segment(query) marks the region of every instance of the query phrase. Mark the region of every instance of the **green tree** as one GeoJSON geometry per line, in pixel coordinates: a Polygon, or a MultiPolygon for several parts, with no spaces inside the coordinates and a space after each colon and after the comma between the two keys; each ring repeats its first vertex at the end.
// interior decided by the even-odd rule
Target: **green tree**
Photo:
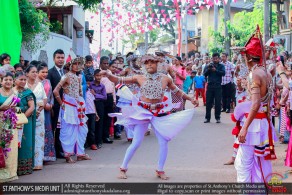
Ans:
{"type": "MultiPolygon", "coordinates": [[[[253,11],[250,12],[244,11],[239,12],[235,14],[231,22],[227,22],[227,24],[229,35],[228,39],[230,37],[232,46],[243,46],[248,40],[250,36],[255,30],[257,23],[260,27],[263,33],[264,21],[264,0],[255,0],[253,11]]],[[[224,42],[226,38],[224,34],[224,30],[223,21],[221,21],[219,26],[218,33],[211,29],[209,31],[210,36],[214,37],[214,40],[209,42],[209,48],[210,52],[215,51],[221,51],[224,47],[224,42]]],[[[272,34],[276,34],[278,29],[277,22],[277,16],[275,7],[273,7],[272,12],[272,34]]],[[[222,12],[219,13],[222,15],[222,12]]]]}
{"type": "Polygon", "coordinates": [[[128,35],[128,37],[127,38],[122,40],[123,44],[125,45],[129,44],[131,45],[131,49],[133,50],[136,49],[139,43],[143,43],[144,41],[144,34],[140,33],[135,33],[137,34],[132,34],[128,35]]]}
{"type": "Polygon", "coordinates": [[[38,10],[34,7],[32,3],[28,2],[28,0],[20,0],[19,3],[19,9],[20,19],[22,34],[22,42],[23,42],[26,49],[32,53],[35,53],[38,49],[42,47],[45,42],[49,39],[49,32],[50,23],[48,19],[47,14],[40,10],[38,10]]]}
{"type": "MultiPolygon", "coordinates": [[[[101,0],[72,0],[75,2],[82,7],[83,7],[84,10],[95,10],[99,7],[97,6],[103,1],[101,0]]],[[[49,6],[53,6],[58,2],[62,2],[62,0],[48,0],[46,4],[49,6]]]]}

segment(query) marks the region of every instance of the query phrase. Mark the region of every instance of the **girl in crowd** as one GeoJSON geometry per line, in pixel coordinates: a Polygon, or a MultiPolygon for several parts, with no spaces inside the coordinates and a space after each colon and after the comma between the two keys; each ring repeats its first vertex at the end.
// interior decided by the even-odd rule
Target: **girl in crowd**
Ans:
{"type": "Polygon", "coordinates": [[[42,84],[37,78],[37,69],[35,66],[31,65],[26,69],[25,73],[28,79],[26,85],[26,87],[33,91],[34,94],[36,98],[36,105],[37,103],[36,112],[36,124],[35,145],[35,153],[34,166],[34,170],[40,170],[43,168],[44,152],[44,139],[45,135],[44,112],[44,105],[46,105],[47,101],[47,97],[44,88],[42,84]]]}
{"type": "MultiPolygon", "coordinates": [[[[13,137],[9,147],[11,150],[7,152],[7,159],[5,156],[5,168],[0,169],[0,183],[12,181],[17,179],[17,166],[18,146],[18,132],[16,128],[12,130],[13,137]]],[[[9,72],[7,72],[5,76],[2,79],[2,83],[1,81],[2,86],[0,90],[0,114],[1,118],[3,117],[3,113],[11,108],[12,108],[9,99],[15,95],[12,89],[13,85],[13,75],[9,72]],[[8,100],[9,102],[5,101],[8,100]]],[[[0,130],[1,134],[4,129],[2,128],[5,127],[1,125],[0,130]]],[[[9,128],[14,128],[10,126],[9,128]]]]}
{"type": "Polygon", "coordinates": [[[56,161],[56,154],[54,144],[54,134],[52,130],[51,113],[52,108],[54,104],[54,99],[51,85],[50,80],[46,79],[48,74],[48,67],[46,63],[43,62],[38,65],[37,69],[38,73],[38,79],[42,84],[44,88],[47,98],[47,102],[44,106],[45,127],[45,135],[44,156],[44,161],[56,161]]]}
{"type": "Polygon", "coordinates": [[[4,53],[0,55],[0,63],[2,66],[6,64],[10,64],[11,56],[9,55],[10,54],[4,53]]]}
{"type": "Polygon", "coordinates": [[[27,79],[23,72],[17,72],[15,75],[15,84],[14,91],[18,96],[20,99],[20,108],[23,113],[24,113],[28,120],[28,123],[23,126],[23,133],[20,147],[18,151],[18,165],[17,174],[20,175],[24,175],[33,173],[34,161],[35,136],[36,117],[35,108],[35,97],[33,93],[30,89],[25,88],[26,83],[27,79]]]}

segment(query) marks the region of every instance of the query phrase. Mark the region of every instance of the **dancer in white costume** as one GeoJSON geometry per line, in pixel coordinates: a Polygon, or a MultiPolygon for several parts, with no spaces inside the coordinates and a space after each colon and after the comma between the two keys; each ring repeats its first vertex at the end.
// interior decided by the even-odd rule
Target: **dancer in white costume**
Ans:
{"type": "MultiPolygon", "coordinates": [[[[107,76],[112,82],[129,84],[130,83],[137,83],[140,87],[140,99],[132,95],[132,106],[126,107],[123,109],[122,113],[113,114],[110,116],[117,116],[118,118],[117,124],[126,125],[134,125],[134,136],[133,141],[127,150],[122,164],[120,168],[120,174],[119,178],[123,179],[127,178],[126,172],[128,168],[128,164],[135,152],[143,141],[144,135],[147,130],[149,123],[151,123],[153,127],[160,146],[158,167],[156,173],[158,177],[164,180],[168,179],[163,170],[168,151],[168,142],[190,122],[193,116],[194,109],[190,109],[177,113],[171,114],[172,104],[164,103],[164,92],[167,87],[185,99],[190,100],[196,107],[199,103],[188,96],[182,91],[177,88],[169,77],[163,74],[157,73],[157,64],[163,60],[156,56],[150,55],[146,55],[141,58],[141,63],[145,64],[145,68],[147,72],[145,75],[137,75],[129,77],[117,77],[105,71],[100,72],[107,76]]],[[[127,94],[129,98],[130,90],[127,94]]]]}
{"type": "Polygon", "coordinates": [[[267,176],[272,173],[272,165],[271,160],[276,159],[274,148],[274,142],[276,138],[272,123],[270,119],[270,104],[272,96],[272,82],[271,75],[266,71],[264,61],[264,54],[259,27],[258,26],[255,32],[245,46],[243,50],[246,55],[246,63],[250,71],[248,79],[248,90],[250,99],[240,104],[235,108],[234,115],[235,119],[241,121],[241,129],[238,134],[236,143],[240,145],[239,146],[235,161],[235,167],[237,171],[237,181],[241,183],[266,183],[268,179],[267,176]]]}
{"type": "Polygon", "coordinates": [[[71,156],[77,154],[77,161],[84,160],[92,160],[85,152],[84,147],[88,130],[86,123],[87,119],[85,112],[85,102],[82,96],[81,82],[80,78],[75,74],[81,70],[82,70],[84,62],[83,58],[77,58],[66,64],[69,68],[69,72],[63,76],[61,80],[54,90],[54,94],[58,102],[62,107],[60,111],[59,119],[61,123],[60,139],[67,163],[75,163],[71,156]],[[62,100],[59,93],[59,92],[62,87],[64,94],[62,100]]]}
{"type": "MultiPolygon", "coordinates": [[[[130,66],[120,73],[120,76],[128,76],[126,77],[137,75],[142,75],[143,73],[140,66],[137,64],[137,60],[138,56],[134,55],[131,51],[127,56],[126,60],[129,65],[130,66]]],[[[124,108],[122,107],[128,106],[131,104],[131,100],[128,100],[120,96],[117,105],[118,108],[119,106],[122,110],[124,108]]],[[[140,88],[137,84],[133,83],[134,84],[128,84],[126,85],[131,91],[132,93],[138,97],[139,95],[140,88]]],[[[133,126],[125,126],[125,129],[128,141],[131,142],[133,138],[133,126]]],[[[121,85],[119,83],[116,87],[118,88],[118,94],[125,86],[125,85],[121,85]]]]}

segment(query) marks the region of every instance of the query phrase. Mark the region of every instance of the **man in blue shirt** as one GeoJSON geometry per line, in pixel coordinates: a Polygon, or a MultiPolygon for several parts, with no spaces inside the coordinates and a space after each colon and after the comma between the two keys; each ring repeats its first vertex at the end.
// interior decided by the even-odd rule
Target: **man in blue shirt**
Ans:
{"type": "Polygon", "coordinates": [[[196,95],[196,99],[197,101],[200,93],[201,95],[201,96],[203,99],[204,107],[206,104],[205,91],[204,87],[205,81],[205,77],[202,75],[201,74],[202,70],[200,68],[198,71],[198,76],[197,74],[194,78],[195,88],[196,93],[195,97],[196,95]]]}

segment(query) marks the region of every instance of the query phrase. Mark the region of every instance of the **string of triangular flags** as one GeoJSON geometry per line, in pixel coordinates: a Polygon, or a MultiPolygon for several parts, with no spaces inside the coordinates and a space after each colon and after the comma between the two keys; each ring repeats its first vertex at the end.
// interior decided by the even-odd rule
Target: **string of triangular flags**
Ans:
{"type": "MultiPolygon", "coordinates": [[[[151,31],[164,25],[173,25],[175,21],[181,18],[184,14],[191,15],[195,15],[200,11],[204,9],[209,9],[216,5],[220,6],[226,4],[229,0],[145,0],[134,0],[130,1],[126,0],[113,0],[113,5],[111,1],[101,3],[102,9],[95,12],[90,18],[91,20],[95,20],[96,16],[102,13],[102,32],[106,32],[106,38],[110,38],[109,43],[113,42],[116,37],[122,38],[124,34],[131,34],[142,33],[146,32],[151,31]]],[[[236,2],[236,0],[232,0],[232,2],[236,2]]]]}

